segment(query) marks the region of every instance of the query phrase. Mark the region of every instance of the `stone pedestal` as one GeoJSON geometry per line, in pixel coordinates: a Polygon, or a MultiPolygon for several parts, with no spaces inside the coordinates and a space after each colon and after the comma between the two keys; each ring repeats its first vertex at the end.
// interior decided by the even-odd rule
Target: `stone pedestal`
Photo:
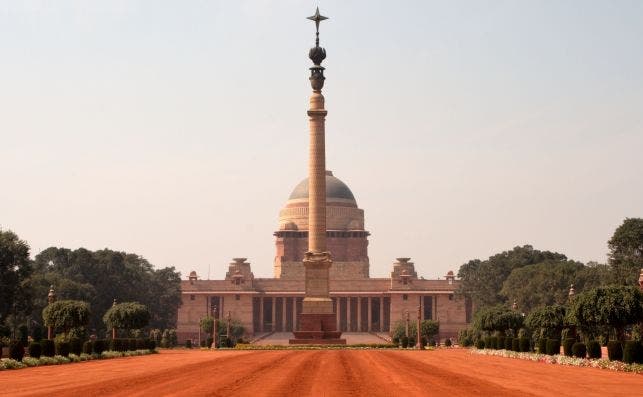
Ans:
{"type": "Polygon", "coordinates": [[[290,344],[346,344],[346,339],[340,339],[341,331],[337,330],[336,314],[333,309],[333,303],[329,296],[329,269],[332,263],[329,253],[325,252],[320,253],[306,252],[303,263],[306,275],[305,282],[305,297],[303,301],[302,312],[299,316],[299,329],[293,333],[296,338],[288,340],[290,344]]]}

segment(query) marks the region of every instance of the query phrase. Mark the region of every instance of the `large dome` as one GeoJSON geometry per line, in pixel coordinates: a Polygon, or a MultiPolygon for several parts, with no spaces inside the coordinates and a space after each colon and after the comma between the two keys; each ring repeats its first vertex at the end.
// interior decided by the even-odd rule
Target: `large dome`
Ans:
{"type": "MultiPolygon", "coordinates": [[[[355,201],[354,195],[346,184],[334,176],[331,171],[326,171],[326,195],[327,199],[338,199],[355,201]]],[[[307,178],[299,183],[294,189],[288,200],[309,199],[309,179],[307,178]]]]}

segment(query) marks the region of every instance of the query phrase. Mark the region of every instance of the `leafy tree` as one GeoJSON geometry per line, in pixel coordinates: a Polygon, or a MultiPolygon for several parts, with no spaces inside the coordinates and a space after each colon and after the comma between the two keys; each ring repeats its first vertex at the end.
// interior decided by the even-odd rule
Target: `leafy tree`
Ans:
{"type": "Polygon", "coordinates": [[[523,322],[523,318],[521,314],[510,309],[503,305],[496,305],[482,308],[475,313],[473,321],[473,329],[491,332],[497,331],[504,335],[509,330],[513,330],[515,334],[522,326],[523,322]]]}
{"type": "Polygon", "coordinates": [[[24,312],[30,310],[30,298],[26,289],[21,286],[30,275],[32,269],[30,265],[29,254],[29,247],[27,243],[19,239],[17,235],[10,231],[4,231],[0,228],[0,315],[3,320],[12,312],[15,318],[16,312],[24,312]]]}
{"type": "Polygon", "coordinates": [[[83,327],[88,324],[90,317],[90,312],[89,305],[85,302],[73,300],[60,300],[48,305],[43,311],[42,315],[44,320],[45,326],[51,326],[63,330],[66,335],[73,329],[83,327]]]}
{"type": "Polygon", "coordinates": [[[147,307],[137,302],[126,302],[114,305],[107,311],[103,317],[103,321],[109,330],[112,328],[129,330],[142,328],[148,325],[150,318],[150,313],[147,307]]]}
{"type": "Polygon", "coordinates": [[[423,320],[420,325],[420,329],[421,335],[425,336],[428,340],[432,339],[433,337],[439,333],[439,322],[434,320],[423,320]]]}
{"type": "Polygon", "coordinates": [[[608,286],[593,289],[577,295],[572,299],[568,310],[567,321],[575,325],[585,334],[591,338],[601,332],[601,327],[608,326],[614,328],[619,340],[624,340],[624,327],[643,321],[643,294],[637,287],[625,286],[608,286]]]}
{"type": "Polygon", "coordinates": [[[563,261],[567,259],[564,255],[552,252],[535,250],[532,246],[526,245],[489,257],[486,261],[473,260],[461,266],[458,273],[461,283],[458,292],[472,298],[477,307],[490,306],[506,302],[506,297],[500,293],[503,284],[514,269],[551,260],[556,261],[563,261]]]}
{"type": "Polygon", "coordinates": [[[519,310],[528,312],[537,307],[556,304],[561,305],[567,303],[570,285],[574,284],[576,292],[601,285],[605,281],[591,279],[587,276],[590,271],[582,263],[569,260],[563,261],[548,260],[543,262],[514,269],[504,282],[500,294],[508,298],[509,303],[515,301],[519,310]]]}
{"type": "Polygon", "coordinates": [[[200,326],[203,332],[209,335],[211,335],[214,331],[214,319],[213,317],[208,315],[208,316],[203,317],[200,321],[200,326]]]}
{"type": "Polygon", "coordinates": [[[566,307],[561,305],[553,305],[549,306],[543,306],[532,311],[525,319],[525,324],[528,328],[537,333],[539,338],[548,338],[559,339],[562,331],[565,325],[566,307]]]}
{"type": "Polygon", "coordinates": [[[617,284],[626,285],[636,285],[637,283],[640,269],[643,269],[643,219],[639,218],[626,218],[623,223],[615,231],[612,237],[608,242],[609,251],[609,263],[613,270],[614,280],[617,284]]]}

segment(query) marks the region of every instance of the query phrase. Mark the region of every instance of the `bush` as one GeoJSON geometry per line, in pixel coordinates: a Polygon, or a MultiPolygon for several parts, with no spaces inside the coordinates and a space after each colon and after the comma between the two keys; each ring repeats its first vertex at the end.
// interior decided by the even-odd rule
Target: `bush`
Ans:
{"type": "Polygon", "coordinates": [[[565,338],[563,344],[563,349],[564,355],[568,357],[572,357],[573,353],[572,350],[572,346],[576,343],[576,339],[574,338],[565,338]]]}
{"type": "Polygon", "coordinates": [[[407,336],[403,336],[399,339],[401,339],[401,344],[402,348],[407,348],[409,344],[409,338],[407,336]]]}
{"type": "Polygon", "coordinates": [[[636,341],[625,341],[623,349],[623,361],[628,364],[637,363],[643,363],[643,354],[640,342],[636,341]]]}
{"type": "Polygon", "coordinates": [[[408,346],[409,348],[413,348],[415,346],[416,342],[415,337],[410,336],[408,339],[408,346]]]}
{"type": "Polygon", "coordinates": [[[429,345],[433,347],[436,347],[437,345],[437,341],[435,339],[431,339],[429,342],[429,345]]]}
{"type": "Polygon", "coordinates": [[[527,352],[531,351],[531,341],[529,338],[523,337],[524,338],[519,338],[519,344],[520,352],[527,352]]]}
{"type": "Polygon", "coordinates": [[[36,359],[39,359],[42,354],[42,345],[38,342],[31,342],[29,345],[29,356],[36,359]]]}
{"type": "Polygon", "coordinates": [[[547,341],[546,350],[546,354],[551,355],[556,355],[560,354],[560,340],[556,339],[548,339],[547,341]]]}
{"type": "Polygon", "coordinates": [[[504,349],[507,350],[512,350],[513,340],[513,338],[511,337],[507,337],[505,338],[505,342],[504,349]]]}
{"type": "Polygon", "coordinates": [[[55,353],[57,356],[68,357],[70,353],[71,349],[70,343],[65,341],[58,341],[56,342],[55,343],[55,353]]]}
{"type": "Polygon", "coordinates": [[[505,339],[507,339],[503,336],[498,336],[497,338],[497,342],[496,349],[504,349],[505,347],[505,339]]]}
{"type": "Polygon", "coordinates": [[[616,361],[621,361],[623,358],[623,347],[620,341],[609,341],[607,345],[608,355],[609,360],[616,361]]]}
{"type": "Polygon", "coordinates": [[[55,344],[53,340],[47,339],[45,339],[40,342],[42,347],[41,351],[41,355],[47,357],[53,357],[55,354],[55,344]]]}
{"type": "Polygon", "coordinates": [[[542,354],[546,354],[546,349],[547,339],[543,338],[540,338],[537,342],[537,347],[538,353],[542,354]]]}
{"type": "Polygon", "coordinates": [[[208,337],[206,340],[206,346],[207,348],[211,348],[211,347],[213,343],[213,339],[212,337],[208,337]]]}
{"type": "Polygon", "coordinates": [[[102,352],[107,350],[109,346],[107,340],[103,339],[98,339],[93,342],[92,347],[92,352],[98,354],[99,356],[102,352]]]}
{"type": "Polygon", "coordinates": [[[155,350],[156,346],[156,342],[154,339],[150,339],[146,341],[146,349],[151,350],[151,351],[155,350]]]}
{"type": "Polygon", "coordinates": [[[489,337],[489,346],[487,346],[491,349],[497,349],[498,347],[498,338],[494,336],[490,336],[492,337],[489,337]]]}
{"type": "Polygon", "coordinates": [[[191,349],[192,347],[192,343],[190,339],[187,339],[185,342],[185,346],[187,349],[191,349]]]}
{"type": "Polygon", "coordinates": [[[450,338],[448,338],[444,341],[446,342],[444,343],[446,347],[448,347],[452,346],[452,342],[450,338]]]}
{"type": "Polygon", "coordinates": [[[599,342],[595,340],[594,340],[587,342],[587,353],[589,358],[592,359],[596,359],[601,358],[602,354],[601,346],[599,342]]]}
{"type": "Polygon", "coordinates": [[[577,342],[572,345],[572,353],[574,357],[581,358],[585,358],[587,351],[586,345],[581,342],[577,342]]]}
{"type": "Polygon", "coordinates": [[[92,341],[88,340],[83,343],[82,349],[82,353],[89,354],[91,354],[93,350],[93,345],[92,341]]]}
{"type": "Polygon", "coordinates": [[[147,341],[144,339],[136,339],[136,349],[139,350],[143,350],[147,349],[147,341]]]}
{"type": "Polygon", "coordinates": [[[476,343],[476,348],[479,349],[484,349],[485,347],[485,343],[483,339],[478,339],[478,341],[476,343]]]}
{"type": "Polygon", "coordinates": [[[78,356],[82,353],[82,348],[83,344],[80,338],[71,338],[69,344],[70,342],[70,353],[71,353],[78,356]]]}
{"type": "Polygon", "coordinates": [[[132,351],[137,350],[137,340],[134,338],[129,338],[127,341],[127,350],[132,351]]]}
{"type": "Polygon", "coordinates": [[[512,341],[512,349],[510,349],[516,352],[518,352],[520,351],[519,338],[513,338],[512,341]]]}
{"type": "Polygon", "coordinates": [[[23,345],[21,341],[17,340],[15,340],[10,342],[9,347],[9,357],[14,360],[19,361],[21,361],[25,354],[25,350],[23,345]]]}
{"type": "Polygon", "coordinates": [[[426,347],[427,343],[427,338],[424,336],[422,336],[420,340],[420,343],[423,348],[426,347]]]}

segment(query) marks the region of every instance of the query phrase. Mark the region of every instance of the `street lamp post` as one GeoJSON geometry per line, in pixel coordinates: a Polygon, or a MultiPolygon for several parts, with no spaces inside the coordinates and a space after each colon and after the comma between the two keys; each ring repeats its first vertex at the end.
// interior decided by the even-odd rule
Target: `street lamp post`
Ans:
{"type": "MultiPolygon", "coordinates": [[[[53,285],[51,285],[50,288],[48,295],[48,304],[53,304],[51,303],[55,302],[56,296],[53,285]]],[[[53,328],[50,323],[50,325],[48,325],[48,339],[53,339],[53,328]]]]}
{"type": "Polygon", "coordinates": [[[417,343],[416,347],[420,350],[421,350],[425,349],[421,341],[421,304],[419,304],[417,310],[417,343]]]}
{"type": "Polygon", "coordinates": [[[217,318],[217,308],[215,305],[213,308],[213,323],[214,321],[213,328],[213,342],[211,348],[216,349],[217,347],[218,323],[217,318]]]}
{"type": "Polygon", "coordinates": [[[406,314],[405,329],[405,334],[408,339],[409,336],[409,328],[410,314],[408,310],[406,310],[406,314]]]}
{"type": "MultiPolygon", "coordinates": [[[[112,329],[112,339],[115,340],[117,336],[117,331],[115,325],[112,329]]],[[[117,300],[118,299],[114,298],[112,307],[115,307],[117,304],[117,300]]]]}
{"type": "Polygon", "coordinates": [[[232,312],[228,311],[227,316],[227,326],[226,335],[226,339],[228,342],[230,338],[231,322],[231,313],[232,312]]]}

